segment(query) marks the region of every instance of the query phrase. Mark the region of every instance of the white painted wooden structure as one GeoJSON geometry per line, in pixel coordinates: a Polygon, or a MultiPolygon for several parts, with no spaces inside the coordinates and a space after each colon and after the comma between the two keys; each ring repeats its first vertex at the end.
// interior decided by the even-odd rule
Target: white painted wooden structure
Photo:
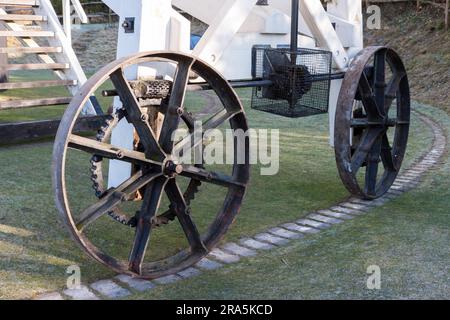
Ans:
{"type": "Polygon", "coordinates": [[[67,38],[70,43],[72,42],[72,19],[73,21],[72,11],[74,10],[76,14],[82,23],[88,23],[89,21],[87,16],[79,0],[62,0],[63,25],[65,33],[67,38]]]}
{"type": "MultiPolygon", "coordinates": [[[[257,0],[223,0],[219,1],[203,0],[135,0],[131,1],[115,0],[102,0],[119,15],[121,25],[129,16],[135,19],[135,33],[125,33],[124,28],[119,28],[118,58],[133,53],[150,50],[172,50],[188,52],[190,40],[190,22],[178,13],[171,5],[184,11],[207,24],[209,27],[192,53],[211,64],[230,80],[251,78],[251,50],[254,45],[270,45],[274,47],[281,45],[288,45],[290,41],[291,0],[269,0],[269,6],[257,6],[257,0]]],[[[333,67],[335,71],[345,71],[350,61],[363,47],[363,33],[362,6],[360,0],[331,0],[324,8],[320,0],[300,0],[299,47],[320,48],[333,52],[333,67]]],[[[122,123],[114,132],[112,144],[131,149],[133,134],[131,127],[122,123]]],[[[130,165],[114,161],[110,166],[110,186],[115,186],[130,175],[130,165]]],[[[334,80],[331,87],[330,100],[330,144],[334,141],[334,124],[336,104],[342,80],[334,80]]],[[[126,75],[130,79],[152,72],[146,68],[131,71],[126,75]]]]}
{"type": "MultiPolygon", "coordinates": [[[[18,47],[0,48],[0,53],[7,54],[13,53],[30,54],[36,54],[41,63],[32,65],[33,69],[44,70],[52,70],[61,81],[28,82],[24,84],[5,83],[0,85],[0,89],[13,89],[19,86],[28,88],[61,85],[66,86],[71,95],[75,95],[79,89],[87,80],[86,76],[77,58],[70,41],[61,24],[50,0],[0,0],[0,23],[6,31],[0,31],[0,37],[16,37],[22,45],[18,47]],[[11,14],[4,8],[16,6],[33,11],[33,15],[11,14]],[[34,30],[29,30],[23,22],[35,22],[34,30]],[[48,47],[42,47],[43,39],[48,43],[48,47]],[[36,37],[41,38],[40,42],[36,42],[36,37]]],[[[21,100],[2,103],[0,109],[40,106],[66,104],[70,102],[71,97],[57,97],[49,99],[21,100]]],[[[0,66],[4,70],[32,70],[30,64],[8,64],[0,66]]],[[[84,108],[84,114],[96,114],[93,106],[89,101],[84,108]]],[[[77,11],[82,10],[79,0],[71,0],[73,4],[78,3],[79,7],[77,11]]]]}

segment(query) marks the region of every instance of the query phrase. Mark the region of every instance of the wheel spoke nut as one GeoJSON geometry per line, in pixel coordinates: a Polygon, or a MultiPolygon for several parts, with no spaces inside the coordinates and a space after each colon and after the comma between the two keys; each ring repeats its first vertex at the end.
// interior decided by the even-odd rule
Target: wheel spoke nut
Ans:
{"type": "Polygon", "coordinates": [[[166,162],[165,167],[165,173],[169,176],[177,175],[182,173],[183,171],[183,166],[174,162],[170,160],[166,162]]]}

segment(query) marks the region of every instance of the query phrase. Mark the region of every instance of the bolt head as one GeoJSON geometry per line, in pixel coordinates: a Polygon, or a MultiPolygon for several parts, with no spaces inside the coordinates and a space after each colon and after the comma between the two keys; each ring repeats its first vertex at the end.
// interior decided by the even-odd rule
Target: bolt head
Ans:
{"type": "Polygon", "coordinates": [[[141,117],[141,121],[145,122],[148,121],[149,117],[149,115],[147,114],[142,114],[141,117]]]}

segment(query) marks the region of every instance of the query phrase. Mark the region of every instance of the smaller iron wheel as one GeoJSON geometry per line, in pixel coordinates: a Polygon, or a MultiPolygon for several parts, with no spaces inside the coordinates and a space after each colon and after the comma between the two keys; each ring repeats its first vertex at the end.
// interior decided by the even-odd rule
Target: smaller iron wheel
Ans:
{"type": "Polygon", "coordinates": [[[385,47],[368,47],[360,52],[353,60],[344,78],[337,105],[335,128],[335,152],[338,170],[341,178],[345,186],[353,195],[363,199],[375,199],[380,197],[388,191],[394,182],[400,170],[406,152],[410,123],[410,90],[406,70],[398,54],[392,49],[385,47]]]}

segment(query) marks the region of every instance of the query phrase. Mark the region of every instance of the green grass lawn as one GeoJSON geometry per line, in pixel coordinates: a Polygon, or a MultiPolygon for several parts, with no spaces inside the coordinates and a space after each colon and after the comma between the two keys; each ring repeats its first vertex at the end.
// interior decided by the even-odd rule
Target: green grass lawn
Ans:
{"type": "MultiPolygon", "coordinates": [[[[52,144],[47,143],[0,148],[0,258],[0,298],[28,298],[44,291],[64,289],[66,281],[65,269],[75,263],[81,267],[83,282],[87,283],[112,276],[112,272],[85,256],[71,240],[58,219],[54,205],[50,177],[50,167],[52,144]]],[[[208,298],[259,298],[315,297],[315,294],[295,295],[307,282],[318,293],[334,295],[325,284],[327,277],[335,278],[340,274],[346,277],[355,277],[355,271],[365,267],[358,264],[359,253],[372,249],[381,253],[385,250],[374,240],[364,241],[371,234],[387,244],[394,246],[396,237],[400,236],[391,230],[379,229],[385,225],[382,214],[370,216],[311,238],[294,246],[182,283],[154,290],[150,294],[137,298],[208,298]],[[354,268],[345,273],[347,264],[354,262],[354,268]],[[286,257],[288,264],[280,263],[282,257],[286,257]],[[262,284],[255,279],[265,279],[262,284]],[[278,283],[283,278],[285,285],[278,283]]],[[[246,235],[253,235],[269,227],[297,219],[316,209],[327,207],[349,196],[338,177],[333,151],[328,144],[327,114],[303,119],[287,119],[249,110],[250,94],[248,90],[239,90],[252,128],[280,128],[280,173],[272,177],[259,176],[259,166],[253,167],[250,188],[240,215],[225,240],[230,242],[246,235]]],[[[114,254],[127,256],[131,243],[132,231],[105,218],[90,230],[96,242],[114,254]]],[[[78,184],[69,186],[72,202],[80,208],[93,199],[89,179],[89,156],[74,153],[70,163],[69,181],[78,184]]],[[[185,240],[176,224],[172,224],[157,231],[158,240],[153,247],[149,257],[170,252],[185,240]]],[[[410,145],[405,166],[427,149],[431,142],[430,130],[414,116],[410,145]]],[[[211,187],[205,187],[197,200],[193,212],[204,217],[220,199],[220,191],[211,187]]],[[[412,216],[421,216],[421,208],[404,201],[400,208],[412,216]]],[[[407,223],[399,212],[399,223],[407,223]]],[[[57,110],[50,108],[53,113],[57,117],[57,110]]],[[[207,222],[200,217],[200,224],[207,222]]],[[[387,221],[397,216],[390,215],[387,221]]],[[[398,252],[388,252],[394,254],[398,257],[398,252]]],[[[419,201],[417,194],[413,199],[419,201]]],[[[18,117],[10,114],[11,119],[18,117]]]]}
{"type": "MultiPolygon", "coordinates": [[[[66,107],[64,104],[59,106],[51,106],[45,107],[10,110],[4,110],[0,111],[0,123],[19,122],[24,121],[47,120],[60,119],[66,107]]],[[[65,97],[70,96],[70,94],[65,87],[52,87],[54,88],[30,89],[21,89],[9,90],[5,92],[0,92],[0,101],[13,100],[24,100],[57,97],[65,97]]],[[[56,80],[55,75],[51,72],[44,71],[40,72],[31,71],[16,71],[10,73],[9,80],[11,82],[36,81],[41,80],[56,80]]],[[[98,94],[97,96],[105,112],[112,103],[112,98],[105,98],[98,94]]],[[[100,90],[109,89],[112,87],[109,83],[99,89],[100,90]]]]}
{"type": "MultiPolygon", "coordinates": [[[[173,284],[159,287],[144,294],[133,295],[129,299],[329,299],[448,299],[450,290],[450,257],[449,253],[450,233],[450,165],[448,152],[442,167],[428,173],[424,182],[416,189],[383,206],[372,211],[367,215],[355,219],[316,235],[311,235],[288,246],[269,253],[263,253],[254,258],[244,259],[239,263],[183,281],[173,284]],[[367,276],[366,272],[369,265],[378,265],[381,269],[381,290],[368,290],[366,286],[367,276]]],[[[450,118],[442,111],[432,108],[419,106],[421,110],[439,121],[444,128],[450,128],[450,118]]],[[[412,140],[422,138],[413,133],[412,140]]]]}

